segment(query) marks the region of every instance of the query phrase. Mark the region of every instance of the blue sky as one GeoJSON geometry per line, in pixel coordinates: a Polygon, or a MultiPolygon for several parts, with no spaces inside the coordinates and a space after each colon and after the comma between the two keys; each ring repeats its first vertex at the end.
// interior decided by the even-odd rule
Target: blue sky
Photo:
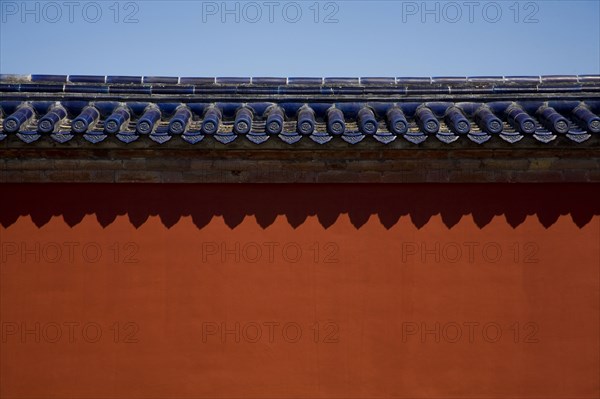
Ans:
{"type": "Polygon", "coordinates": [[[173,1],[155,0],[133,1],[21,1],[0,0],[0,73],[18,73],[197,76],[400,76],[600,74],[600,0],[583,1],[399,1],[357,0],[343,1],[287,0],[231,1],[173,1]]]}

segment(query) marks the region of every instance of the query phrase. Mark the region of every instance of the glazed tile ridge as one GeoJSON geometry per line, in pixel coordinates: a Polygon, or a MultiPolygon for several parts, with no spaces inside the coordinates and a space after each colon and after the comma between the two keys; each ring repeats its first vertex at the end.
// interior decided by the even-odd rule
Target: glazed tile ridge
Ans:
{"type": "Polygon", "coordinates": [[[225,85],[256,84],[282,85],[299,84],[319,85],[336,84],[356,85],[405,84],[416,84],[420,85],[429,84],[496,84],[500,83],[523,84],[578,83],[600,83],[600,75],[563,75],[519,76],[463,76],[427,77],[188,77],[154,76],[100,75],[59,75],[37,74],[26,75],[0,74],[0,82],[27,83],[98,83],[105,84],[109,83],[128,84],[221,84],[225,85]]]}
{"type": "Polygon", "coordinates": [[[278,141],[285,145],[308,141],[320,145],[344,142],[351,145],[370,142],[395,148],[436,142],[448,148],[466,143],[493,147],[505,144],[597,146],[600,135],[600,75],[502,76],[459,77],[446,76],[424,77],[206,77],[43,75],[0,75],[0,141],[11,142],[18,140],[27,144],[48,140],[61,144],[79,140],[92,144],[107,142],[128,144],[147,141],[163,146],[212,142],[227,144],[245,140],[254,144],[278,141]]]}

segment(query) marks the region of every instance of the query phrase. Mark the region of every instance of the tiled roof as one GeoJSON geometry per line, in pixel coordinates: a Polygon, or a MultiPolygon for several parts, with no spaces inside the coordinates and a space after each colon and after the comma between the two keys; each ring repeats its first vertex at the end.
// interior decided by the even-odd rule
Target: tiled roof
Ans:
{"type": "Polygon", "coordinates": [[[0,75],[0,182],[118,182],[219,183],[313,183],[576,182],[600,182],[600,75],[550,76],[313,78],[173,77],[49,75],[0,75]]]}
{"type": "Polygon", "coordinates": [[[600,129],[600,75],[511,77],[438,77],[418,78],[404,77],[338,78],[230,78],[51,75],[0,75],[0,140],[19,140],[28,144],[47,139],[62,145],[74,139],[91,144],[109,142],[126,144],[143,141],[162,146],[184,144],[201,146],[207,138],[223,145],[242,139],[255,144],[276,140],[289,144],[307,140],[320,145],[338,141],[353,144],[367,142],[404,147],[434,141],[450,146],[466,141],[478,145],[493,146],[502,143],[514,144],[523,140],[531,144],[597,145],[600,129]]]}

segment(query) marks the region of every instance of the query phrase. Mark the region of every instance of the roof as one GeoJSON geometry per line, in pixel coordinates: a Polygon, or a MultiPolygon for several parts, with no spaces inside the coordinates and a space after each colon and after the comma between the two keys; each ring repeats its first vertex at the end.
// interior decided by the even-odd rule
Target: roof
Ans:
{"type": "MultiPolygon", "coordinates": [[[[61,149],[70,149],[69,156],[85,157],[85,151],[105,151],[96,157],[117,156],[109,151],[136,150],[136,157],[179,157],[177,151],[191,151],[185,155],[237,159],[240,150],[255,157],[286,158],[288,153],[307,159],[357,159],[375,157],[382,161],[400,158],[421,157],[440,150],[436,157],[452,158],[465,156],[461,151],[471,151],[470,156],[490,157],[499,151],[529,150],[528,156],[560,159],[568,155],[595,160],[598,155],[600,131],[600,75],[456,77],[368,77],[364,78],[260,77],[170,77],[51,75],[0,75],[0,151],[7,158],[31,149],[44,158],[61,149]]],[[[586,168],[586,181],[595,181],[597,166],[586,168]]]]}

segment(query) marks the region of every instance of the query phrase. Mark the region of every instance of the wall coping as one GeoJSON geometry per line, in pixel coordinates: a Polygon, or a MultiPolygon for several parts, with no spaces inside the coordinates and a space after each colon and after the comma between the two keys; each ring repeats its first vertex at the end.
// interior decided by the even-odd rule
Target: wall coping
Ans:
{"type": "Polygon", "coordinates": [[[556,75],[552,76],[308,78],[180,77],[52,75],[4,75],[0,75],[0,182],[44,182],[285,183],[339,183],[558,182],[600,182],[600,75],[556,75]],[[106,124],[120,108],[125,110],[126,119],[115,131],[109,131],[106,124]],[[267,129],[277,113],[279,130],[267,129]],[[45,131],[42,122],[48,118],[55,124],[45,131]],[[206,126],[214,118],[217,128],[211,132],[206,126]],[[142,123],[149,120],[147,131],[142,123]]]}

